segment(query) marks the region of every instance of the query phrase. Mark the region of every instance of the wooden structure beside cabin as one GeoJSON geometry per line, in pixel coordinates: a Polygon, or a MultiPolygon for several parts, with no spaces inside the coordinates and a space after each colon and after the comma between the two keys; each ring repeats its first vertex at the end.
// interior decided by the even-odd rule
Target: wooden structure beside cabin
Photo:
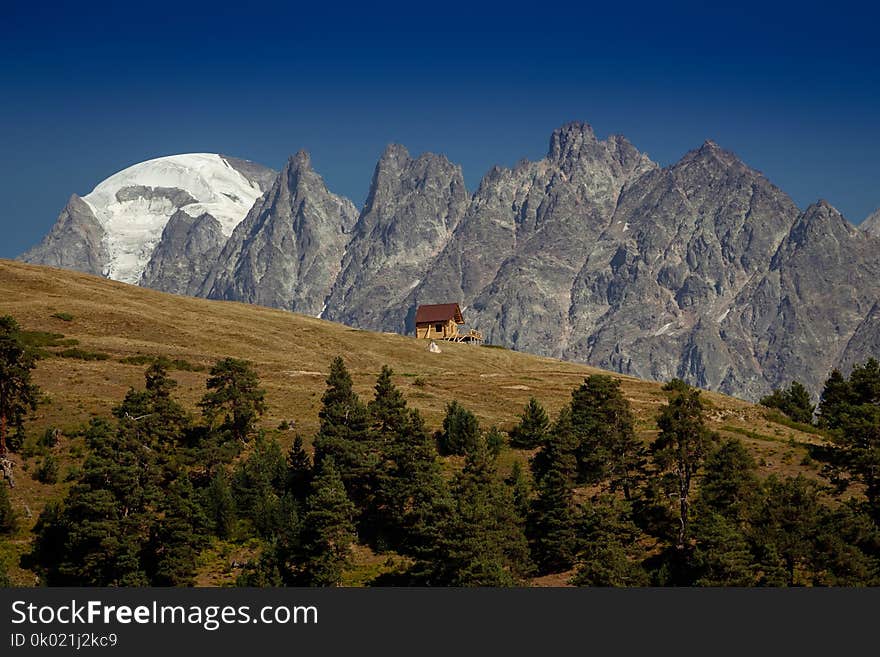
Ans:
{"type": "Polygon", "coordinates": [[[459,331],[459,327],[465,323],[458,303],[449,303],[445,304],[421,305],[417,308],[415,317],[416,337],[422,339],[440,340],[458,342],[479,343],[484,339],[481,333],[472,329],[466,332],[459,331]]]}

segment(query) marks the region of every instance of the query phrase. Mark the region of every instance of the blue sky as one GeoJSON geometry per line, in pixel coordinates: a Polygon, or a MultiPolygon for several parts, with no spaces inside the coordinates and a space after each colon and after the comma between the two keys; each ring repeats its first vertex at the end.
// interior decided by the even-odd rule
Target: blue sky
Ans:
{"type": "Polygon", "coordinates": [[[289,155],[304,147],[332,190],[363,202],[375,163],[388,141],[403,143],[413,152],[438,151],[462,166],[471,190],[493,164],[511,165],[523,157],[542,158],[552,129],[571,120],[589,121],[600,136],[621,132],[659,163],[668,165],[709,137],[735,152],[786,191],[803,207],[821,197],[827,199],[856,224],[880,204],[880,54],[876,15],[867,3],[780,4],[739,2],[707,9],[696,3],[534,4],[382,3],[349,7],[333,3],[168,3],[158,0],[148,4],[91,2],[5,7],[0,27],[0,184],[4,210],[0,218],[0,257],[13,257],[43,237],[71,193],[86,194],[105,177],[133,163],[161,155],[199,151],[225,153],[280,167],[289,155]]]}

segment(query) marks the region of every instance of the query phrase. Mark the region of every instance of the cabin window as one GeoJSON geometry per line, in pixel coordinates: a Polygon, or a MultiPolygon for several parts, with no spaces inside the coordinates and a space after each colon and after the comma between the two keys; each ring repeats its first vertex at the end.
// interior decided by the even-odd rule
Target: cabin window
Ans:
{"type": "Polygon", "coordinates": [[[441,323],[436,323],[434,329],[435,327],[435,331],[438,332],[438,333],[443,331],[443,324],[441,323]]]}

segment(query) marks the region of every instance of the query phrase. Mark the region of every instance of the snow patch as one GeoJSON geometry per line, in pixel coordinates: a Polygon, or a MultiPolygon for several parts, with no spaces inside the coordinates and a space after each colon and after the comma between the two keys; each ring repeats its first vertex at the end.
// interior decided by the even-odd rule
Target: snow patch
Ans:
{"type": "Polygon", "coordinates": [[[727,317],[730,311],[729,307],[718,317],[716,321],[720,323],[727,317]]]}
{"type": "Polygon", "coordinates": [[[136,164],[107,178],[83,198],[105,230],[105,244],[111,259],[103,272],[112,279],[137,285],[170,217],[178,208],[166,197],[147,199],[140,197],[120,202],[115,194],[122,188],[135,186],[175,188],[184,190],[197,201],[179,208],[194,218],[207,212],[217,219],[225,236],[229,236],[262,194],[262,190],[229,165],[220,155],[207,153],[194,153],[163,157],[136,164]]]}

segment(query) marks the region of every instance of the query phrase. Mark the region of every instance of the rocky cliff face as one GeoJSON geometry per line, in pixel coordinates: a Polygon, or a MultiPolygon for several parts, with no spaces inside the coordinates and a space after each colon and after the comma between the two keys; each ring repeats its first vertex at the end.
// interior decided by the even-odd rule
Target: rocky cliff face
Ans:
{"type": "Polygon", "coordinates": [[[876,237],[880,237],[880,208],[862,222],[859,227],[868,234],[876,237]]]}
{"type": "Polygon", "coordinates": [[[799,216],[770,262],[769,271],[758,276],[741,292],[722,328],[731,336],[727,343],[740,347],[735,352],[743,377],[732,389],[753,399],[766,390],[768,384],[779,385],[796,378],[813,390],[819,390],[830,369],[877,355],[877,326],[873,315],[880,293],[880,243],[857,230],[826,202],[820,201],[799,216]]]}
{"type": "Polygon", "coordinates": [[[236,228],[200,287],[199,294],[210,298],[242,301],[281,308],[312,315],[320,315],[333,284],[339,273],[344,250],[357,214],[356,208],[350,201],[329,192],[320,176],[312,170],[309,155],[301,151],[289,160],[266,195],[256,203],[247,216],[236,228]]]}
{"type": "Polygon", "coordinates": [[[139,283],[143,286],[171,293],[193,296],[197,294],[202,284],[218,257],[226,241],[220,223],[212,216],[206,213],[194,218],[180,209],[169,220],[164,229],[159,243],[153,252],[139,283]]]}
{"type": "Polygon", "coordinates": [[[404,147],[392,144],[385,151],[376,167],[367,201],[357,221],[342,263],[342,270],[328,301],[325,317],[359,327],[376,330],[404,327],[405,301],[409,293],[426,278],[427,268],[446,245],[464,213],[469,201],[461,170],[444,157],[427,153],[413,159],[404,147]]]}
{"type": "Polygon", "coordinates": [[[59,215],[51,230],[38,245],[21,255],[18,259],[27,262],[75,270],[100,276],[104,275],[104,268],[109,258],[104,242],[105,230],[88,205],[79,195],[73,194],[59,215]]]}
{"type": "MultiPolygon", "coordinates": [[[[788,196],[730,152],[709,141],[663,169],[619,135],[599,141],[588,124],[571,123],[554,132],[544,159],[490,170],[472,195],[466,191],[460,168],[438,154],[413,157],[400,145],[389,146],[376,166],[368,198],[360,214],[350,201],[331,193],[302,151],[292,158],[277,177],[260,165],[223,157],[223,166],[236,170],[253,189],[267,190],[229,237],[212,215],[181,211],[206,204],[199,184],[175,185],[182,207],[168,222],[139,282],[168,291],[262,304],[324,317],[366,329],[409,332],[417,304],[459,301],[470,326],[481,330],[492,344],[583,362],[641,377],[663,380],[679,376],[697,385],[753,399],[796,378],[817,392],[831,367],[847,367],[880,352],[880,213],[865,221],[859,231],[824,201],[802,212],[788,196]]],[[[52,232],[29,256],[45,263],[102,273],[104,230],[86,203],[73,196],[52,232]]],[[[153,173],[133,180],[145,187],[116,190],[140,203],[167,202],[167,185],[153,173]]],[[[239,193],[222,197],[240,204],[239,193]]]]}

